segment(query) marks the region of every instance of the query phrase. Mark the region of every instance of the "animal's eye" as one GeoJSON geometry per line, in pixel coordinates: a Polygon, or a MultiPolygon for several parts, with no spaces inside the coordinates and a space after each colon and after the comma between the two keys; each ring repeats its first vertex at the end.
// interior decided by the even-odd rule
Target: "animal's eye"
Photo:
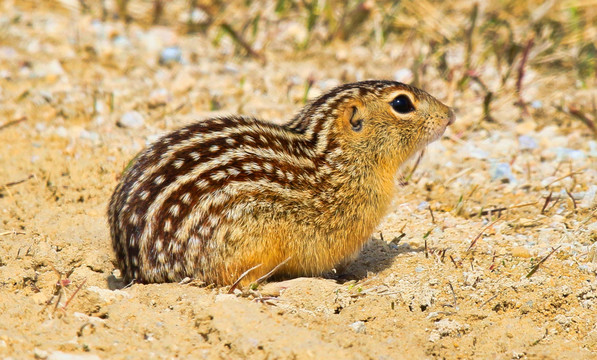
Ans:
{"type": "Polygon", "coordinates": [[[390,102],[390,104],[395,111],[402,114],[406,114],[415,110],[415,109],[409,97],[403,94],[399,95],[390,102]]]}

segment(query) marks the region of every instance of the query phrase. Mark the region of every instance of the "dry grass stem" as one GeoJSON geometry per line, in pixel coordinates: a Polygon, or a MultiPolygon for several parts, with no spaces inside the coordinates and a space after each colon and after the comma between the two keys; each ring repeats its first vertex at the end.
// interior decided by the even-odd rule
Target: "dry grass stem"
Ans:
{"type": "Polygon", "coordinates": [[[561,247],[561,245],[559,245],[559,246],[555,248],[548,254],[536,264],[526,276],[526,278],[530,278],[539,268],[547,259],[561,247]]]}
{"type": "Polygon", "coordinates": [[[481,237],[486,230],[487,230],[500,220],[495,220],[486,226],[473,240],[469,246],[466,251],[468,253],[474,246],[481,237]]]}

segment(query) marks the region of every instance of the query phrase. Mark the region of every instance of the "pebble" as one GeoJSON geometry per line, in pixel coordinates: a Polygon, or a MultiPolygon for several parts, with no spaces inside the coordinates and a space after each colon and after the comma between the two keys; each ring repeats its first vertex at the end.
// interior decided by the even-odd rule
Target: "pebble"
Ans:
{"type": "Polygon", "coordinates": [[[59,126],[59,127],[55,129],[55,134],[60,137],[65,138],[69,137],[68,136],[68,133],[67,129],[63,126],[59,126]]]}
{"type": "Polygon", "coordinates": [[[516,246],[518,247],[513,247],[511,251],[511,255],[514,257],[523,258],[529,258],[532,256],[531,255],[530,251],[526,248],[521,246],[516,246]]]}
{"type": "Polygon", "coordinates": [[[131,42],[129,41],[127,37],[121,35],[114,37],[113,44],[117,47],[124,48],[128,48],[131,46],[131,42]]]}
{"type": "Polygon", "coordinates": [[[493,163],[490,170],[490,175],[492,180],[503,180],[507,179],[511,183],[516,183],[516,179],[513,174],[509,163],[493,163]]]}
{"type": "Polygon", "coordinates": [[[429,207],[429,203],[427,201],[423,201],[417,206],[417,210],[421,211],[422,210],[427,210],[429,207]]]}
{"type": "Polygon", "coordinates": [[[539,146],[538,145],[537,141],[533,138],[527,135],[522,135],[518,137],[519,145],[520,149],[523,150],[531,150],[535,149],[539,146]]]}
{"type": "Polygon", "coordinates": [[[576,160],[582,160],[586,158],[586,155],[583,151],[579,150],[562,147],[556,147],[549,150],[556,153],[557,161],[576,160]]]}
{"type": "Polygon", "coordinates": [[[124,113],[117,123],[118,126],[125,128],[136,129],[140,129],[144,124],[144,119],[142,115],[136,111],[130,111],[125,113],[124,113]]]}
{"type": "Polygon", "coordinates": [[[582,200],[579,205],[580,208],[589,209],[597,206],[597,201],[596,197],[597,193],[597,185],[591,185],[587,191],[585,192],[582,200]]]}
{"type": "Polygon", "coordinates": [[[79,134],[79,138],[92,141],[92,142],[96,142],[99,141],[99,137],[100,138],[98,133],[92,131],[88,131],[84,129],[82,129],[79,134]]]}
{"type": "Polygon", "coordinates": [[[597,157],[597,141],[591,140],[589,142],[588,140],[589,150],[589,156],[592,157],[597,157]]]}
{"type": "Polygon", "coordinates": [[[170,98],[170,94],[168,93],[167,89],[163,88],[159,88],[151,91],[148,102],[149,107],[153,108],[165,105],[169,102],[170,98]]]}
{"type": "Polygon", "coordinates": [[[34,355],[35,359],[47,359],[48,356],[48,352],[44,350],[36,348],[34,350],[34,355]]]}
{"type": "Polygon", "coordinates": [[[174,63],[181,63],[182,61],[182,53],[181,49],[177,46],[170,46],[172,47],[167,47],[163,49],[160,53],[159,59],[159,63],[162,65],[166,65],[174,63]]]}
{"type": "Polygon", "coordinates": [[[469,143],[468,142],[465,146],[461,147],[459,151],[461,155],[462,158],[468,158],[485,159],[489,158],[490,153],[477,147],[469,143]]]}
{"type": "Polygon", "coordinates": [[[355,331],[357,333],[364,334],[366,331],[366,326],[364,322],[362,321],[357,321],[353,323],[348,326],[355,331]]]}

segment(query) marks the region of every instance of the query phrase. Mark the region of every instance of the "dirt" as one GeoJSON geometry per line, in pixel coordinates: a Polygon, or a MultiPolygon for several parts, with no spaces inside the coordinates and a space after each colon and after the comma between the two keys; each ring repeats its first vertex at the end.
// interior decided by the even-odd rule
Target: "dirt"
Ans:
{"type": "MultiPolygon", "coordinates": [[[[554,109],[553,97],[586,101],[595,95],[594,88],[577,87],[567,73],[549,74],[528,70],[525,96],[543,103],[522,116],[514,94],[502,93],[493,110],[497,123],[481,123],[483,97],[473,89],[455,93],[438,75],[429,74],[422,87],[455,107],[458,119],[442,139],[431,145],[408,181],[397,181],[398,195],[391,210],[357,260],[342,272],[321,277],[273,281],[258,288],[233,291],[191,281],[181,284],[134,285],[121,289],[114,288],[116,271],[106,217],[107,202],[125,165],[140,149],[163,133],[193,121],[215,115],[243,113],[282,123],[302,107],[306,85],[313,79],[309,99],[339,83],[369,78],[394,78],[397,71],[409,67],[390,43],[383,46],[336,42],[299,51],[288,48],[287,43],[304,39],[304,28],[281,22],[276,38],[260,51],[267,60],[238,54],[238,46],[227,36],[215,45],[210,34],[184,34],[176,25],[150,26],[113,20],[102,21],[77,9],[77,2],[46,3],[36,9],[34,3],[5,1],[0,6],[0,356],[5,359],[192,358],[309,359],[313,358],[378,359],[410,358],[589,359],[597,357],[597,226],[595,189],[597,182],[597,144],[589,128],[554,109]],[[169,46],[179,46],[182,58],[160,63],[160,51],[169,46]],[[123,125],[123,115],[133,110],[141,125],[123,125]]],[[[407,176],[414,164],[404,169],[407,176]]]]}

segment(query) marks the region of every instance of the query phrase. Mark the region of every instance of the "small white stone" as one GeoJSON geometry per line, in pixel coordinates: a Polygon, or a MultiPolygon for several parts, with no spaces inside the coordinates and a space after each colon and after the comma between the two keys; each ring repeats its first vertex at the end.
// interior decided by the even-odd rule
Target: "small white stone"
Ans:
{"type": "Polygon", "coordinates": [[[129,111],[122,115],[122,116],[118,122],[117,125],[124,128],[136,129],[140,129],[144,124],[144,118],[139,112],[135,111],[129,111]]]}
{"type": "Polygon", "coordinates": [[[149,95],[148,103],[149,107],[153,108],[165,105],[170,101],[170,95],[167,89],[163,88],[158,88],[160,89],[154,89],[149,95]]]}
{"type": "Polygon", "coordinates": [[[366,331],[366,326],[364,322],[362,321],[357,321],[353,323],[348,326],[355,331],[357,333],[364,334],[366,331]]]}
{"type": "Polygon", "coordinates": [[[48,353],[47,351],[36,348],[34,350],[34,355],[35,359],[47,359],[48,357],[48,353]]]}

